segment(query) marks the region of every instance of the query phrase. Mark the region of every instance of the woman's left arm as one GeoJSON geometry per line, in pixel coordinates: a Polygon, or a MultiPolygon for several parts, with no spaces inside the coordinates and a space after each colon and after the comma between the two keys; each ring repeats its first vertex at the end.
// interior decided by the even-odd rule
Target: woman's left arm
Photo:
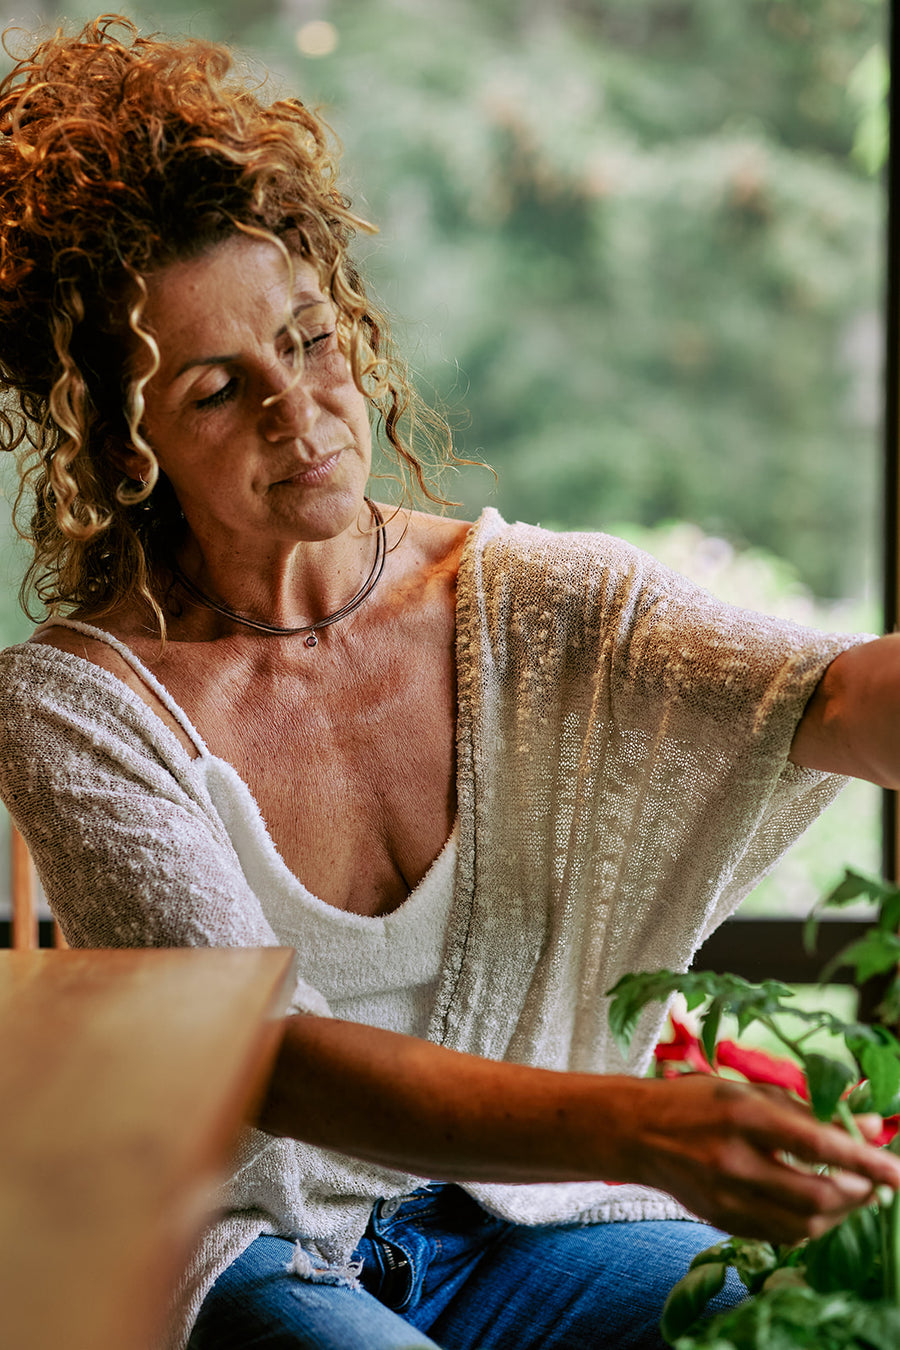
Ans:
{"type": "Polygon", "coordinates": [[[900,634],[894,634],[844,650],[829,664],[798,725],[790,751],[790,760],[799,766],[866,779],[886,788],[900,789],[900,634]]]}

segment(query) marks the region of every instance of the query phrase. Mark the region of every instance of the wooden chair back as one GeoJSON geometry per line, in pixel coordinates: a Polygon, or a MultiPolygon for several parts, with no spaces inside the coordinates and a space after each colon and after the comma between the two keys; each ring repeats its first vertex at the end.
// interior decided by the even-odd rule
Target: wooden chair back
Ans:
{"type": "MultiPolygon", "coordinates": [[[[25,841],[14,824],[10,821],[10,889],[12,904],[11,945],[14,950],[32,950],[39,947],[38,882],[33,862],[25,841]]],[[[59,948],[67,945],[58,926],[54,921],[54,945],[59,948]]]]}

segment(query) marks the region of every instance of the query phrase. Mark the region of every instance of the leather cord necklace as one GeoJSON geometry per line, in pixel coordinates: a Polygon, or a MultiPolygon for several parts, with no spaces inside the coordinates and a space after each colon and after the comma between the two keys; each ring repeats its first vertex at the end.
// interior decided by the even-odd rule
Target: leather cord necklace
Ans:
{"type": "Polygon", "coordinates": [[[293,627],[282,627],[249,618],[212,599],[187,577],[175,563],[170,566],[174,576],[189,595],[198,603],[239,624],[268,635],[277,636],[295,636],[306,633],[305,644],[312,649],[318,645],[318,631],[338,622],[360,607],[376,586],[383,572],[386,559],[386,532],[384,519],[375,503],[365,498],[377,527],[375,556],[372,567],[362,586],[343,607],[312,624],[293,627]]]}

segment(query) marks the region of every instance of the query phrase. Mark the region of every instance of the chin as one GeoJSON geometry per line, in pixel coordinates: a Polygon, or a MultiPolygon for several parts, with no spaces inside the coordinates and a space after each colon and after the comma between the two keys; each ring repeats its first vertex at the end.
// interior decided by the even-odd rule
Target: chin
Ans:
{"type": "Polygon", "coordinates": [[[294,513],[290,529],[297,542],[321,542],[338,537],[353,529],[358,523],[365,530],[370,525],[369,514],[363,494],[358,494],[351,499],[317,503],[294,513]]]}

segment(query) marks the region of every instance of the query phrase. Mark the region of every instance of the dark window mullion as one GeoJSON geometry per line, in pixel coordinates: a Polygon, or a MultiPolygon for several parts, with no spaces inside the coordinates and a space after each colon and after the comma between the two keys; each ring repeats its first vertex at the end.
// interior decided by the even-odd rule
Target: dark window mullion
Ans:
{"type": "MultiPolygon", "coordinates": [[[[900,628],[900,467],[898,463],[898,434],[900,430],[900,259],[898,245],[900,226],[900,34],[896,0],[890,0],[888,13],[890,66],[889,129],[887,236],[885,351],[884,474],[884,620],[886,633],[900,628]]],[[[885,876],[896,881],[900,862],[900,812],[897,792],[885,791],[883,810],[883,855],[885,876]]]]}

